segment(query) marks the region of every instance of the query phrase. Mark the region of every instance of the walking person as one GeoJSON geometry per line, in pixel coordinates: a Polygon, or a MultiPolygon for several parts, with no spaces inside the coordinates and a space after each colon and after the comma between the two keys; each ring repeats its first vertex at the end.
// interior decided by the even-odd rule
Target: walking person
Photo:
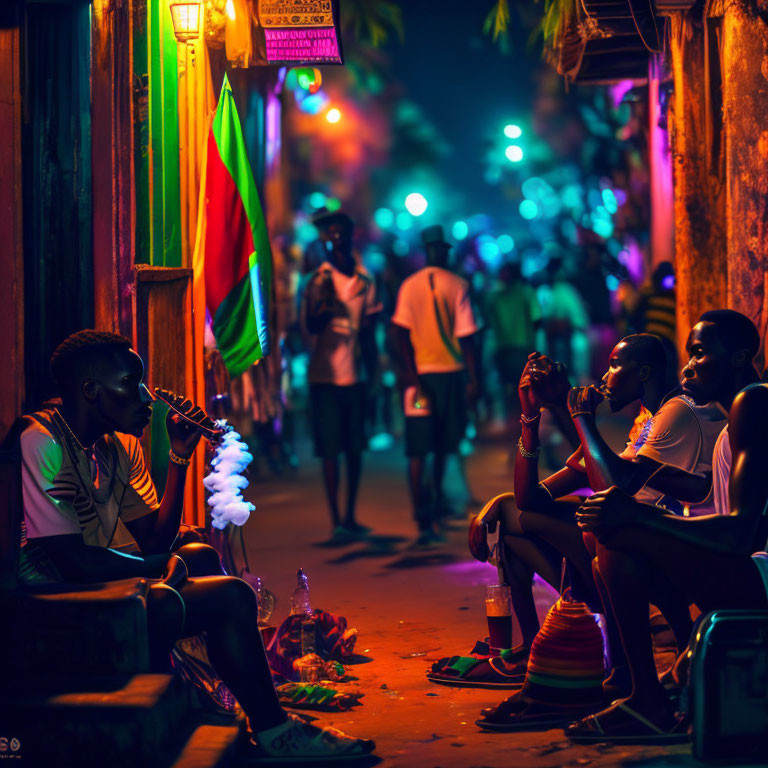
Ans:
{"type": "Polygon", "coordinates": [[[362,467],[362,454],[365,443],[365,383],[372,375],[371,368],[376,357],[370,316],[378,312],[373,279],[356,261],[352,252],[354,224],[347,214],[337,211],[315,220],[327,249],[328,257],[311,275],[305,291],[301,311],[302,326],[309,338],[310,348],[309,374],[312,430],[316,455],[322,459],[324,486],[332,523],[332,542],[342,544],[364,535],[370,530],[355,521],[355,507],[362,467]],[[347,491],[343,517],[339,506],[339,456],[342,452],[346,459],[347,491]]]}
{"type": "Polygon", "coordinates": [[[442,227],[438,225],[423,229],[422,240],[426,254],[427,265],[405,280],[400,289],[392,321],[402,357],[405,385],[404,398],[406,453],[409,460],[409,486],[414,514],[419,530],[416,546],[430,547],[442,539],[435,526],[447,509],[442,491],[446,455],[457,451],[466,426],[467,405],[474,400],[478,389],[472,340],[477,328],[470,302],[468,283],[448,269],[448,257],[451,247],[445,240],[442,227]],[[425,462],[429,453],[433,456],[431,490],[424,486],[425,462]]]}

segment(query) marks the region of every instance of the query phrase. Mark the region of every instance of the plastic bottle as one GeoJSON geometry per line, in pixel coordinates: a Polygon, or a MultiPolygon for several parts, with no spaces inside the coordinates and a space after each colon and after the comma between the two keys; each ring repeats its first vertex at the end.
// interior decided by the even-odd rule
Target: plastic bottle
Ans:
{"type": "Polygon", "coordinates": [[[297,586],[292,595],[290,603],[291,605],[291,615],[302,615],[311,616],[312,612],[310,601],[308,579],[302,568],[297,570],[297,586]]]}
{"type": "Polygon", "coordinates": [[[297,573],[297,587],[294,591],[291,600],[291,615],[302,615],[301,634],[302,657],[315,652],[315,623],[310,601],[308,579],[302,568],[297,573]]]}

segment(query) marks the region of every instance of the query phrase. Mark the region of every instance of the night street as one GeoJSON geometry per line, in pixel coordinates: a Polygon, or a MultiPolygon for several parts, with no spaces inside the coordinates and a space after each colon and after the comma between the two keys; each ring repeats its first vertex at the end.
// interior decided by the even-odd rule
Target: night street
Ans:
{"type": "MultiPolygon", "coordinates": [[[[494,705],[510,693],[429,684],[424,674],[433,661],[448,655],[464,654],[487,633],[484,611],[484,585],[495,582],[496,568],[472,560],[466,546],[466,523],[454,523],[445,546],[428,553],[410,553],[405,549],[415,536],[405,484],[402,446],[383,453],[367,453],[360,495],[360,521],[376,530],[370,542],[330,549],[316,546],[329,535],[318,462],[306,455],[297,474],[281,479],[254,483],[245,495],[258,506],[244,530],[251,568],[278,597],[275,615],[280,620],[287,614],[289,597],[295,586],[295,569],[302,566],[309,576],[312,605],[344,616],[360,631],[356,651],[371,660],[349,667],[350,674],[360,679],[352,684],[366,692],[360,707],[343,714],[310,713],[350,734],[375,738],[383,766],[433,768],[495,766],[609,766],[635,764],[652,765],[701,765],[690,757],[690,747],[581,747],[570,745],[559,730],[513,734],[488,734],[474,726],[481,708],[494,705]]],[[[468,462],[468,472],[476,497],[486,500],[511,485],[504,447],[498,440],[483,443],[468,462]]],[[[556,594],[539,581],[537,602],[542,620],[556,594]]]]}

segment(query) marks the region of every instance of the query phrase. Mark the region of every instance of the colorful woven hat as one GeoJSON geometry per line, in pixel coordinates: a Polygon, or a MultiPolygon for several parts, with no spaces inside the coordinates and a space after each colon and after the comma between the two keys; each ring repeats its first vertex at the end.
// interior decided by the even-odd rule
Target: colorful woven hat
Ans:
{"type": "Polygon", "coordinates": [[[571,601],[561,597],[549,611],[541,628],[532,644],[525,680],[521,691],[522,695],[534,701],[571,706],[587,705],[601,700],[605,666],[604,639],[596,616],[584,603],[571,601]]]}

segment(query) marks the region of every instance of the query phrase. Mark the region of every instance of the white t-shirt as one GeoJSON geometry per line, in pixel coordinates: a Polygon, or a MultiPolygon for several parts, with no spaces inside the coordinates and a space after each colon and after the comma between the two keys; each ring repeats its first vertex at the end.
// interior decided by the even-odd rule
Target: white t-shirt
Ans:
{"type": "Polygon", "coordinates": [[[155,489],[145,463],[142,449],[137,437],[116,433],[103,436],[94,446],[92,453],[85,453],[71,438],[58,411],[54,409],[35,413],[31,422],[21,435],[23,505],[24,509],[24,534],[22,545],[37,538],[68,534],[81,534],[85,544],[132,551],[138,548],[124,524],[150,513],[159,506],[155,489]]]}
{"type": "Polygon", "coordinates": [[[377,303],[374,281],[364,268],[358,266],[352,276],[345,275],[328,262],[323,262],[307,283],[302,302],[302,325],[309,338],[310,358],[308,377],[310,383],[327,383],[342,386],[349,386],[364,380],[365,376],[358,341],[359,331],[364,318],[381,310],[377,303]],[[306,325],[307,310],[310,303],[317,302],[323,293],[326,280],[332,281],[336,297],[344,304],[346,315],[333,318],[320,334],[309,334],[306,325]]]}
{"type": "Polygon", "coordinates": [[[410,331],[410,337],[414,352],[416,366],[418,374],[456,372],[464,369],[464,363],[458,339],[474,334],[478,330],[470,302],[467,282],[448,270],[430,266],[420,270],[405,280],[400,287],[392,323],[410,331]]]}
{"type": "Polygon", "coordinates": [[[729,514],[729,483],[732,461],[732,456],[728,429],[726,425],[720,433],[715,446],[713,462],[713,490],[715,513],[720,514],[729,514]]]}
{"type": "MultiPolygon", "coordinates": [[[[645,424],[638,437],[626,447],[621,456],[629,459],[644,456],[659,463],[672,466],[688,472],[701,475],[712,470],[715,445],[726,419],[722,409],[715,404],[697,405],[684,394],[668,399],[645,424]]],[[[703,502],[686,506],[684,514],[692,516],[711,514],[715,511],[714,495],[712,491],[703,502]]],[[[658,503],[664,495],[645,485],[635,496],[637,500],[647,503],[658,503]]]]}

